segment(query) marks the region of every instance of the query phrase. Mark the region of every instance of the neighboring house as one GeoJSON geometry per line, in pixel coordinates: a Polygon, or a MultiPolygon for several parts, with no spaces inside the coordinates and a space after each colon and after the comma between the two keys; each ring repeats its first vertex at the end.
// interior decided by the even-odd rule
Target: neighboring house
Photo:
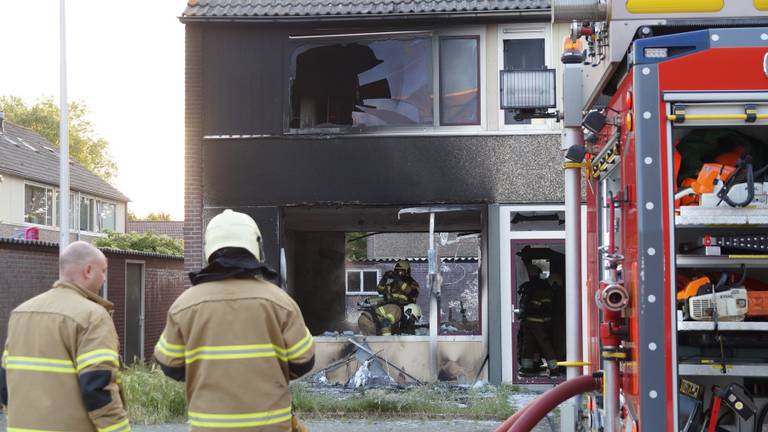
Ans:
{"type": "Polygon", "coordinates": [[[135,232],[140,233],[151,232],[160,235],[166,235],[177,240],[183,240],[184,238],[183,230],[184,222],[182,221],[127,221],[127,232],[135,232]]]}
{"type": "MultiPolygon", "coordinates": [[[[343,0],[271,1],[191,0],[180,19],[186,26],[185,269],[190,272],[203,266],[203,230],[210,218],[228,207],[252,215],[262,229],[266,261],[281,272],[281,283],[300,305],[312,333],[319,336],[347,319],[348,270],[360,269],[361,288],[393,262],[345,262],[345,235],[350,232],[421,233],[419,252],[412,255],[391,241],[368,256],[424,258],[430,217],[415,210],[399,215],[400,209],[436,207],[454,211],[436,214],[436,232],[478,234],[473,253],[459,254],[474,260],[479,331],[473,336],[439,336],[440,377],[475,376],[488,354],[487,377],[492,381],[530,382],[517,376],[518,324],[513,317],[518,286],[527,280],[526,265],[534,263],[548,274],[560,272],[564,231],[562,155],[559,126],[551,119],[517,120],[501,107],[500,95],[505,93],[500,70],[559,68],[559,45],[569,31],[567,25],[551,25],[549,0],[464,0],[434,2],[399,0],[343,0]]],[[[400,337],[369,337],[373,351],[386,350],[390,360],[423,377],[437,376],[424,370],[429,349],[423,336],[400,337]]],[[[346,338],[318,337],[318,366],[323,367],[345,351],[346,338]]],[[[429,307],[427,287],[418,301],[429,307]]]]}
{"type": "MultiPolygon", "coordinates": [[[[59,157],[58,148],[34,131],[3,120],[0,112],[0,237],[12,237],[21,230],[31,227],[39,227],[39,239],[45,241],[59,241],[59,207],[57,203],[59,194],[59,157]]],[[[126,218],[126,205],[129,200],[126,196],[73,159],[70,163],[70,230],[72,239],[94,240],[106,230],[125,232],[126,218]]]]}

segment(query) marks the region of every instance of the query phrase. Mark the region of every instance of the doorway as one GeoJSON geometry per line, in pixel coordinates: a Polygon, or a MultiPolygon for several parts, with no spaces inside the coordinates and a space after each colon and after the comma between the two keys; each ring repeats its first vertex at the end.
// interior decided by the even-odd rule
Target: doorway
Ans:
{"type": "Polygon", "coordinates": [[[124,363],[130,365],[138,361],[143,361],[144,357],[144,317],[145,263],[142,261],[126,261],[125,274],[125,332],[124,363]]]}
{"type": "Polygon", "coordinates": [[[565,321],[565,240],[554,239],[538,240],[511,240],[511,261],[512,291],[511,296],[513,304],[512,334],[515,348],[513,359],[514,383],[532,384],[558,382],[563,379],[564,374],[559,370],[550,371],[547,367],[547,363],[566,359],[565,321]]]}

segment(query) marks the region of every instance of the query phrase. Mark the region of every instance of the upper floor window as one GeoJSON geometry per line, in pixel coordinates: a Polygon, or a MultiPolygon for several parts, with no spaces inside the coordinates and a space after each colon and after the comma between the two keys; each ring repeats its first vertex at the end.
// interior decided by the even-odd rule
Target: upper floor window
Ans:
{"type": "Polygon", "coordinates": [[[116,227],[116,204],[98,200],[96,202],[96,219],[98,232],[102,232],[105,230],[115,231],[116,227]]]}
{"type": "Polygon", "coordinates": [[[24,221],[28,223],[51,226],[53,225],[54,217],[53,212],[54,204],[54,200],[53,196],[54,192],[53,188],[29,184],[25,184],[25,214],[24,221]]]}
{"type": "Polygon", "coordinates": [[[480,83],[480,36],[448,36],[440,38],[440,125],[479,125],[481,110],[480,83]]]}
{"type": "Polygon", "coordinates": [[[307,38],[307,43],[295,49],[291,61],[290,104],[290,119],[288,126],[291,132],[304,133],[350,133],[411,128],[422,130],[446,126],[480,126],[482,122],[481,85],[482,78],[481,61],[483,29],[469,31],[396,33],[373,35],[295,36],[296,40],[307,38]]]}
{"type": "Polygon", "coordinates": [[[411,37],[331,42],[300,47],[294,54],[294,74],[291,86],[291,129],[361,128],[375,126],[433,125],[432,39],[429,35],[411,37]]]}
{"type": "MultiPolygon", "coordinates": [[[[102,232],[106,230],[117,230],[117,204],[101,200],[73,191],[70,195],[70,229],[91,232],[102,232]]],[[[59,190],[54,187],[27,183],[25,187],[25,205],[24,222],[52,227],[60,227],[59,215],[61,211],[59,190]]]]}
{"type": "MultiPolygon", "coordinates": [[[[549,27],[538,24],[518,24],[513,26],[500,26],[499,35],[499,63],[503,70],[534,70],[546,68],[548,64],[549,48],[548,42],[549,36],[549,27]]],[[[541,126],[548,121],[543,119],[525,120],[519,121],[514,119],[514,113],[507,111],[502,111],[503,126],[510,126],[533,125],[531,127],[541,126]]]]}

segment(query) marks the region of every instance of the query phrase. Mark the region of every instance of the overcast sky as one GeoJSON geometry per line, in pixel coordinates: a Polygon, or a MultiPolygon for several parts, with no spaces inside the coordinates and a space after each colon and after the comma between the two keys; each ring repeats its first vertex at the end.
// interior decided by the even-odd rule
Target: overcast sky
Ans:
{"type": "MultiPolygon", "coordinates": [[[[184,27],[177,19],[185,7],[185,0],[67,0],[68,99],[85,101],[91,111],[89,116],[97,135],[110,142],[110,152],[120,168],[114,185],[132,200],[128,209],[141,216],[151,212],[168,212],[176,219],[183,219],[183,197],[184,27]]],[[[59,101],[59,0],[0,0],[0,95],[18,95],[28,102],[34,102],[44,96],[52,96],[59,101]]]]}

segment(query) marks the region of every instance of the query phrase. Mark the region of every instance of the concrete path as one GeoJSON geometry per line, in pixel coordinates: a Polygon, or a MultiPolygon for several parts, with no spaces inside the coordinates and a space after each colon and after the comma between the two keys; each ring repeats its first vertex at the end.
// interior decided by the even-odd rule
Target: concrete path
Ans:
{"type": "MultiPolygon", "coordinates": [[[[307,421],[307,425],[311,432],[340,432],[345,431],[368,432],[406,432],[410,431],[427,432],[465,432],[492,431],[498,426],[500,422],[459,420],[449,421],[394,420],[369,421],[365,420],[332,421],[328,420],[307,421]]],[[[187,432],[187,425],[168,425],[144,426],[135,425],[131,427],[134,432],[187,432]]],[[[550,427],[543,421],[533,432],[551,432],[550,427]]],[[[0,415],[0,431],[6,431],[5,416],[0,415]]]]}

